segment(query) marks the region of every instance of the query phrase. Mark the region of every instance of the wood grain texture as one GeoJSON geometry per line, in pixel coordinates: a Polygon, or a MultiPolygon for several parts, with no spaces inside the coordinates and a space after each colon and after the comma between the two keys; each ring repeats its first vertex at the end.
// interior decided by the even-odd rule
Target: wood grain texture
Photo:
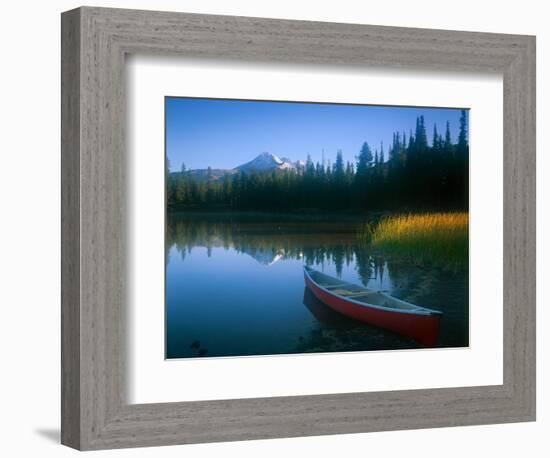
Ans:
{"type": "Polygon", "coordinates": [[[62,227],[62,313],[63,443],[81,450],[377,431],[534,420],[535,410],[535,38],[526,36],[250,18],[83,7],[62,15],[62,160],[63,164],[62,227]],[[247,399],[158,404],[128,405],[126,398],[125,342],[127,302],[126,283],[126,178],[124,57],[130,53],[174,54],[179,56],[320,65],[396,67],[454,71],[498,72],[504,75],[504,385],[493,386],[247,399]]]}
{"type": "Polygon", "coordinates": [[[61,439],[63,443],[76,448],[80,447],[80,331],[80,295],[79,265],[80,261],[79,242],[80,225],[79,198],[80,166],[79,161],[80,139],[80,39],[80,15],[78,11],[72,11],[65,14],[62,22],[61,37],[61,89],[62,94],[61,107],[62,126],[61,137],[61,219],[61,253],[62,259],[61,282],[62,319],[61,334],[61,408],[62,412],[61,439]]]}

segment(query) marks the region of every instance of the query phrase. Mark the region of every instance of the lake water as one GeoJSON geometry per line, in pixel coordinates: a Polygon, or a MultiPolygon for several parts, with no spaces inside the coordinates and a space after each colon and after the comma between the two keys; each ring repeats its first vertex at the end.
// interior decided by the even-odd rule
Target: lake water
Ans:
{"type": "Polygon", "coordinates": [[[356,235],[360,222],[351,218],[344,220],[316,220],[234,215],[195,215],[169,214],[167,220],[166,252],[166,358],[208,357],[421,348],[414,340],[345,317],[333,311],[316,299],[304,285],[303,267],[305,263],[329,275],[374,289],[384,290],[401,299],[444,312],[437,347],[459,347],[468,345],[468,274],[464,271],[449,271],[442,268],[419,266],[410,261],[370,251],[359,244],[356,235]]]}

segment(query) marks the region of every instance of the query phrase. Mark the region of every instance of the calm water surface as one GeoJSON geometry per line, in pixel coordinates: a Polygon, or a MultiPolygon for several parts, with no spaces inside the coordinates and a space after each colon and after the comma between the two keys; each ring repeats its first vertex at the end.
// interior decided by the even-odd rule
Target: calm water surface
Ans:
{"type": "Polygon", "coordinates": [[[166,358],[257,355],[343,351],[356,351],[419,348],[418,344],[408,338],[346,318],[323,305],[304,286],[303,265],[307,264],[330,275],[375,289],[386,290],[391,294],[406,301],[443,311],[438,347],[468,346],[468,273],[463,271],[456,272],[434,267],[417,266],[411,261],[372,252],[358,244],[356,234],[359,222],[352,219],[345,221],[297,220],[256,216],[200,215],[169,214],[167,219],[166,260],[166,358]]]}

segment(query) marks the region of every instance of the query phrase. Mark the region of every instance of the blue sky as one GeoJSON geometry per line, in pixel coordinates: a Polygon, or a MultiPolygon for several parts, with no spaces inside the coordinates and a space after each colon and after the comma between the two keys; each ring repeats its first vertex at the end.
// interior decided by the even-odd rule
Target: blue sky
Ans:
{"type": "Polygon", "coordinates": [[[266,151],[293,160],[305,160],[309,152],[314,161],[322,161],[323,149],[325,159],[334,162],[337,150],[341,149],[345,161],[354,161],[364,141],[368,142],[373,152],[383,142],[386,154],[395,131],[406,132],[408,138],[410,129],[414,130],[417,116],[424,115],[429,143],[432,139],[434,122],[440,133],[444,133],[446,122],[449,120],[453,142],[457,139],[460,113],[460,109],[401,107],[283,102],[275,102],[184,98],[166,97],[166,147],[171,171],[179,171],[183,161],[188,169],[205,168],[209,167],[229,169],[251,160],[259,154],[266,151]]]}

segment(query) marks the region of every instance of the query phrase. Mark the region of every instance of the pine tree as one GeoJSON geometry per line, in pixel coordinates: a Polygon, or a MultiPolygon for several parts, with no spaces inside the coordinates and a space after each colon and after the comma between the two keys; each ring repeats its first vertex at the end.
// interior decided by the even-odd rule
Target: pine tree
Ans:
{"type": "Polygon", "coordinates": [[[468,139],[467,124],[466,111],[461,109],[461,114],[459,123],[459,134],[458,138],[457,151],[459,155],[463,155],[467,154],[468,148],[468,139]]]}
{"type": "Polygon", "coordinates": [[[415,147],[418,152],[424,151],[427,147],[427,138],[423,114],[417,120],[415,136],[415,147]]]}
{"type": "Polygon", "coordinates": [[[334,168],[334,175],[336,182],[341,183],[344,181],[345,174],[345,170],[342,152],[343,151],[339,150],[337,152],[335,165],[334,168]]]}
{"type": "Polygon", "coordinates": [[[324,164],[317,162],[316,165],[315,175],[321,182],[324,181],[325,175],[325,171],[324,164]]]}
{"type": "Polygon", "coordinates": [[[450,155],[452,152],[452,145],[449,120],[448,122],[447,120],[445,136],[444,145],[443,147],[446,154],[450,155]]]}
{"type": "Polygon", "coordinates": [[[354,169],[353,164],[349,161],[347,161],[346,164],[346,173],[345,171],[346,177],[346,183],[349,184],[352,182],[354,173],[354,169]]]}
{"type": "Polygon", "coordinates": [[[315,173],[315,167],[311,158],[310,154],[308,154],[307,157],[305,169],[305,173],[307,177],[313,177],[315,173]]]}
{"type": "Polygon", "coordinates": [[[222,193],[223,202],[227,205],[232,206],[232,183],[230,175],[226,173],[223,178],[223,182],[222,193]]]}
{"type": "Polygon", "coordinates": [[[372,152],[367,142],[364,142],[360,151],[360,153],[357,159],[357,165],[356,170],[357,170],[356,174],[360,179],[366,176],[373,160],[372,152]]]}
{"type": "Polygon", "coordinates": [[[436,151],[438,151],[440,147],[440,140],[437,129],[437,125],[435,123],[434,125],[433,131],[432,148],[436,151]]]}
{"type": "Polygon", "coordinates": [[[411,130],[409,134],[409,140],[407,148],[410,152],[414,147],[415,143],[415,139],[413,135],[412,130],[411,130]]]}

